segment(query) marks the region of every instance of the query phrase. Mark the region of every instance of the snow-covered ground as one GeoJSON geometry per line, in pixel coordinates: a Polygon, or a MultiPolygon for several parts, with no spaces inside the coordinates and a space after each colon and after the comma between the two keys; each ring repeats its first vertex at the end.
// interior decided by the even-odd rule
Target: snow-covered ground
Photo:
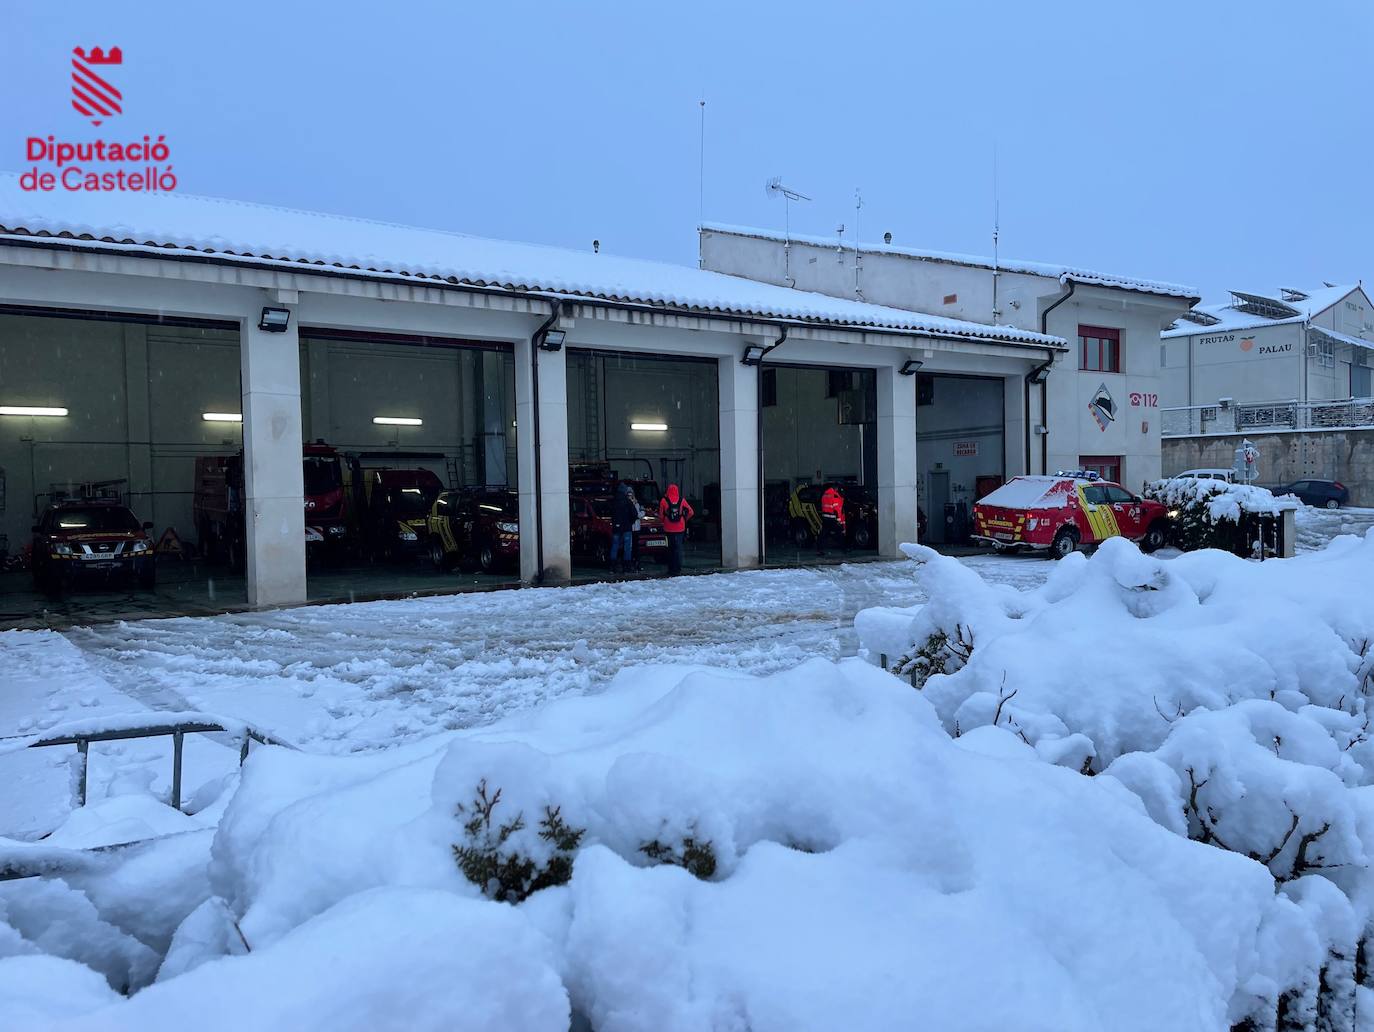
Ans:
{"type": "Polygon", "coordinates": [[[1343,508],[1334,510],[1304,506],[1297,512],[1297,524],[1298,536],[1297,547],[1300,552],[1311,551],[1321,548],[1333,538],[1339,535],[1362,535],[1374,525],[1374,508],[1343,508]]]}
{"type": "MultiPolygon", "coordinates": [[[[787,570],[107,625],[68,631],[0,633],[0,864],[45,865],[54,877],[0,883],[0,1006],[21,1028],[172,1029],[194,1010],[205,1027],[394,1028],[551,1029],[892,1029],[918,1016],[939,1029],[1213,1029],[1273,1014],[1281,995],[1304,1013],[1348,1007],[1330,1029],[1353,1030],[1355,953],[1374,912],[1374,776],[1364,695],[1373,685],[1372,536],[1286,563],[1255,564],[1214,553],[1144,557],[1125,541],[1064,562],[988,556],[787,570]],[[168,741],[93,745],[89,805],[72,811],[73,749],[26,750],[25,735],[190,709],[249,723],[302,748],[257,748],[240,775],[236,741],[189,738],[182,813],[167,806],[168,741]],[[870,665],[877,650],[905,663],[940,628],[954,645],[926,646],[925,689],[870,665]]],[[[1353,523],[1305,510],[1300,519],[1308,551],[1353,523]]]]}
{"type": "MultiPolygon", "coordinates": [[[[113,623],[65,631],[0,632],[0,736],[32,735],[66,722],[139,710],[202,711],[240,719],[312,752],[347,752],[391,747],[445,730],[478,726],[557,697],[597,692],[620,670],[634,665],[688,662],[761,675],[789,669],[812,657],[836,659],[856,652],[853,618],[860,609],[918,599],[912,563],[901,561],[580,586],[552,591],[505,591],[410,600],[309,607],[258,614],[113,623]]],[[[34,834],[51,829],[69,806],[69,749],[0,756],[0,773],[24,780],[24,793],[0,792],[0,834],[34,834]]],[[[99,798],[122,772],[146,769],[162,792],[170,780],[169,744],[157,740],[92,746],[91,798],[99,798]]],[[[986,556],[964,560],[989,580],[1022,587],[1040,584],[1050,569],[1045,559],[986,556]]],[[[197,736],[187,742],[188,785],[233,766],[234,751],[197,736]]]]}

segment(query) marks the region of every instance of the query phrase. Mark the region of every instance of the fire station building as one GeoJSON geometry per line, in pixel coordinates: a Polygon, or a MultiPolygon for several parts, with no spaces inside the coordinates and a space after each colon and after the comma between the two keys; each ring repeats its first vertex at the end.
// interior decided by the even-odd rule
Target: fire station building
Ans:
{"type": "MultiPolygon", "coordinates": [[[[865,251],[857,291],[807,259],[813,249],[838,267],[832,247],[716,228],[702,229],[704,270],[197,197],[23,192],[13,176],[0,180],[0,626],[446,592],[506,583],[561,583],[606,575],[609,495],[629,482],[651,517],[667,484],[678,484],[697,512],[688,532],[687,566],[734,569],[814,560],[814,496],[825,483],[842,487],[853,555],[896,556],[924,515],[938,540],[982,491],[1015,475],[1096,461],[1128,483],[1159,475],[1158,430],[1150,410],[1158,373],[1158,332],[1195,301],[1185,289],[1043,267],[1015,269],[892,251],[865,251]],[[36,527],[60,506],[125,506],[157,545],[156,586],[107,583],[98,575],[82,592],[41,591],[30,570],[36,527]]],[[[661,558],[653,519],[646,519],[635,548],[649,571],[661,558]]]]}

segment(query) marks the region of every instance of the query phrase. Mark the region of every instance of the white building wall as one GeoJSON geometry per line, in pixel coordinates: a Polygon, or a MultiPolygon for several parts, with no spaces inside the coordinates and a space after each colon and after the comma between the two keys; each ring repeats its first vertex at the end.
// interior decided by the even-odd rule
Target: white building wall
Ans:
{"type": "Polygon", "coordinates": [[[1072,297],[1049,313],[1048,331],[1070,340],[1072,350],[1057,361],[1047,382],[1049,394],[1048,430],[1049,470],[1076,468],[1085,456],[1109,456],[1122,458],[1122,483],[1132,490],[1161,476],[1160,431],[1163,382],[1159,350],[1159,329],[1177,316],[1178,306],[1144,299],[1123,299],[1121,291],[1079,286],[1072,297]],[[1115,373],[1080,369],[1079,326],[1115,328],[1121,333],[1121,372],[1115,373]],[[1099,423],[1090,406],[1099,389],[1107,390],[1116,417],[1099,423]]]}

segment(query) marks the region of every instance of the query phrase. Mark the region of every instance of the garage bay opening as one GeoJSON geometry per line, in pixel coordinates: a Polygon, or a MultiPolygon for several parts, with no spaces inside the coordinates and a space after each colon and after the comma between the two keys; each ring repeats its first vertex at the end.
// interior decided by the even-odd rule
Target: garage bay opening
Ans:
{"type": "Polygon", "coordinates": [[[769,565],[813,564],[816,560],[877,555],[879,544],[879,516],[877,470],[876,374],[873,370],[769,365],[761,368],[762,462],[764,488],[765,562],[769,565]]]}
{"type": "Polygon", "coordinates": [[[1004,483],[1005,449],[1004,380],[997,378],[919,373],[916,378],[917,402],[918,522],[923,542],[953,548],[971,546],[973,504],[1004,483]]]}
{"type": "Polygon", "coordinates": [[[570,350],[567,356],[570,510],[570,539],[574,579],[594,579],[608,576],[665,573],[676,567],[673,515],[685,512],[669,492],[674,486],[693,514],[683,527],[681,568],[688,571],[716,569],[721,565],[721,517],[718,372],[716,360],[669,358],[596,350],[570,350]],[[625,537],[616,538],[615,502],[623,487],[644,513],[629,533],[629,558],[624,557],[625,537]]]}
{"type": "Polygon", "coordinates": [[[449,339],[301,328],[301,365],[304,495],[308,595],[312,600],[373,598],[452,591],[515,583],[519,580],[519,520],[517,492],[514,356],[505,348],[449,339]]]}
{"type": "Polygon", "coordinates": [[[216,612],[247,606],[244,576],[198,535],[195,514],[198,474],[203,464],[229,462],[242,450],[239,334],[233,324],[27,309],[0,310],[0,626],[40,626],[134,617],[216,612]]]}

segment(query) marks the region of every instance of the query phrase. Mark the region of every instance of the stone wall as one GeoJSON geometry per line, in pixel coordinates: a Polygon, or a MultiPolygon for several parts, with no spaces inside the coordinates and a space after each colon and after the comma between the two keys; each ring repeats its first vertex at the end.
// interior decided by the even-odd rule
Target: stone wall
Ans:
{"type": "Polygon", "coordinates": [[[1260,450],[1258,483],[1284,483],[1306,478],[1337,480],[1350,490],[1350,505],[1374,507],[1374,428],[1357,430],[1254,433],[1243,435],[1213,435],[1163,438],[1162,443],[1163,474],[1167,477],[1192,468],[1233,467],[1235,449],[1244,438],[1250,441],[1260,450]]]}

